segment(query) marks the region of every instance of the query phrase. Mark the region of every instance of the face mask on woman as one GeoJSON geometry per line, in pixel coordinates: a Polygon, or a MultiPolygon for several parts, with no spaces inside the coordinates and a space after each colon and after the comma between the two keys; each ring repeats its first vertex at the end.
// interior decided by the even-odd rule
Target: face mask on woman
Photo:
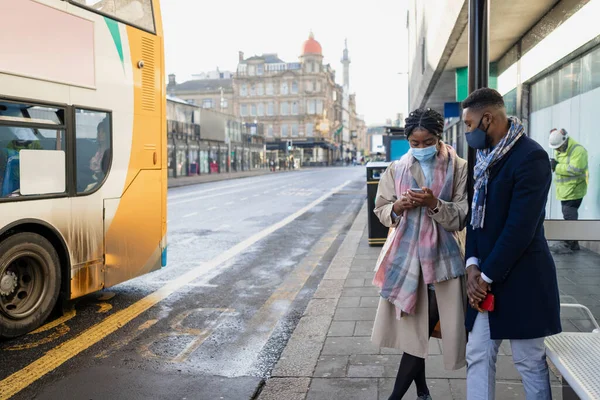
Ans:
{"type": "Polygon", "coordinates": [[[412,155],[419,161],[421,162],[423,161],[427,161],[433,158],[437,154],[438,150],[437,145],[433,145],[425,148],[411,148],[412,155]]]}

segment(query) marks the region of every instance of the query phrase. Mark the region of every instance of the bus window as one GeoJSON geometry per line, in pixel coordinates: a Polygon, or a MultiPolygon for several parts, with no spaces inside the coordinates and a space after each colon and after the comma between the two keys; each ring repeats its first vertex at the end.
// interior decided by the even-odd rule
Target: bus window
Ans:
{"type": "Polygon", "coordinates": [[[105,112],[76,109],[76,152],[77,168],[76,172],[77,182],[77,191],[79,194],[91,192],[98,188],[102,183],[108,172],[111,160],[111,123],[110,114],[105,112]]]}
{"type": "Polygon", "coordinates": [[[0,102],[0,198],[20,196],[20,150],[65,150],[64,110],[57,108],[49,108],[9,102],[0,102]]]}
{"type": "Polygon", "coordinates": [[[151,0],[69,0],[73,3],[99,12],[115,18],[131,25],[137,26],[150,32],[155,32],[155,28],[151,0]]]}

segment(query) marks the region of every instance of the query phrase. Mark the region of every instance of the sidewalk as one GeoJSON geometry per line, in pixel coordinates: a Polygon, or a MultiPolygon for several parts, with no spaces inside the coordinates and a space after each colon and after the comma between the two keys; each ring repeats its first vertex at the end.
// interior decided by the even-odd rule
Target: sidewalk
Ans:
{"type": "MultiPolygon", "coordinates": [[[[366,229],[367,209],[363,207],[299,322],[280,359],[259,396],[258,400],[387,400],[392,390],[401,355],[397,350],[379,348],[370,342],[370,335],[378,301],[378,292],[372,284],[373,270],[381,248],[368,246],[368,234],[366,229]]],[[[583,251],[575,256],[555,256],[562,295],[578,293],[577,301],[590,306],[598,319],[600,310],[600,298],[592,294],[593,286],[600,284],[600,255],[587,251],[583,251]],[[577,288],[581,282],[586,283],[585,295],[577,288]]],[[[430,355],[427,361],[427,377],[433,399],[466,399],[466,370],[448,371],[443,368],[441,341],[430,339],[430,355]]],[[[497,364],[497,400],[525,399],[519,374],[513,366],[509,341],[502,344],[497,364]]],[[[564,316],[565,331],[582,330],[592,331],[582,315],[564,316]]],[[[560,380],[551,374],[554,399],[562,399],[560,380]]],[[[404,398],[410,399],[417,396],[413,386],[404,398]]]]}
{"type": "Polygon", "coordinates": [[[219,181],[252,177],[270,174],[277,174],[286,172],[300,171],[304,169],[286,170],[278,170],[273,172],[268,169],[258,169],[249,171],[225,173],[208,174],[197,176],[189,176],[174,178],[169,178],[168,183],[168,188],[173,188],[219,181]]]}

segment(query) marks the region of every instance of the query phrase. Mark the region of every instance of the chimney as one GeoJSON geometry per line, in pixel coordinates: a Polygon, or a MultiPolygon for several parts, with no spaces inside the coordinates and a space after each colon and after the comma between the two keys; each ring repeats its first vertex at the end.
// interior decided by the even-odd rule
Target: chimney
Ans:
{"type": "Polygon", "coordinates": [[[169,82],[167,83],[170,85],[176,85],[176,75],[174,74],[170,74],[168,77],[169,82]]]}
{"type": "Polygon", "coordinates": [[[243,51],[239,51],[239,62],[245,61],[244,60],[244,53],[243,51]]]}

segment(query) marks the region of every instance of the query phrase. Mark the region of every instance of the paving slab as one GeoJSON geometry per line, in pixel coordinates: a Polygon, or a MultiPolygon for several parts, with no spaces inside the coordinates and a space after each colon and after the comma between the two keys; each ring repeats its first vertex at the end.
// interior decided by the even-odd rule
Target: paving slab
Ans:
{"type": "Polygon", "coordinates": [[[304,400],[310,384],[310,378],[272,378],[267,381],[262,391],[258,397],[259,400],[279,400],[283,399],[290,400],[304,400]]]}
{"type": "Polygon", "coordinates": [[[333,321],[329,329],[328,336],[337,337],[346,337],[353,336],[355,331],[356,321],[333,321]]]}
{"type": "Polygon", "coordinates": [[[363,400],[378,400],[378,393],[379,379],[375,378],[313,378],[306,400],[311,400],[363,400]]]}
{"type": "Polygon", "coordinates": [[[348,362],[349,356],[323,356],[319,358],[319,359],[313,376],[323,378],[333,378],[337,377],[341,378],[346,377],[347,372],[348,362]]]}

